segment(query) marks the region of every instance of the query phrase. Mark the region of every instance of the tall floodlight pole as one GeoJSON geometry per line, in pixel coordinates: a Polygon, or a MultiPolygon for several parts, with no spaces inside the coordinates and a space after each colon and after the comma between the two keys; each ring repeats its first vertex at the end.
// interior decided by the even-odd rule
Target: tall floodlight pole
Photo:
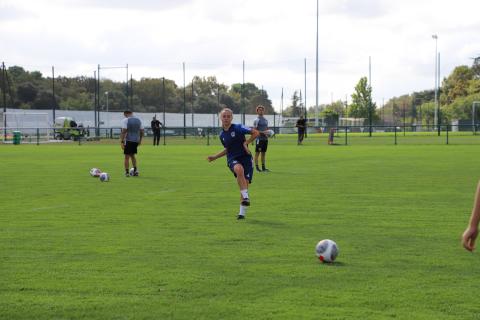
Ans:
{"type": "Polygon", "coordinates": [[[243,59],[242,66],[242,99],[242,107],[243,111],[242,116],[242,124],[244,124],[246,123],[245,118],[245,92],[244,94],[245,88],[245,62],[243,59]]]}
{"type": "Polygon", "coordinates": [[[280,112],[280,116],[279,120],[280,124],[279,126],[281,127],[283,123],[283,88],[282,86],[281,93],[281,97],[280,112]]]}
{"type": "Polygon", "coordinates": [[[371,138],[372,134],[372,118],[373,114],[372,105],[372,93],[371,74],[371,56],[369,56],[369,82],[370,96],[368,101],[369,119],[369,135],[371,138]]]}
{"type": "Polygon", "coordinates": [[[105,92],[106,100],[106,125],[108,129],[109,126],[109,107],[108,103],[109,93],[108,91],[105,92]]]}
{"type": "Polygon", "coordinates": [[[127,109],[129,109],[129,79],[128,64],[126,64],[126,95],[127,105],[127,109]]]}
{"type": "Polygon", "coordinates": [[[96,108],[97,106],[97,81],[96,70],[92,72],[94,72],[94,106],[93,111],[94,109],[94,124],[96,128],[97,118],[96,108]]]}
{"type": "Polygon", "coordinates": [[[55,77],[54,66],[52,66],[52,104],[53,104],[52,108],[53,112],[52,111],[53,117],[53,122],[55,122],[56,114],[55,115],[56,107],[55,90],[55,77]]]}
{"type": "Polygon", "coordinates": [[[191,109],[192,127],[194,127],[194,79],[192,79],[192,84],[191,86],[192,92],[191,92],[192,94],[191,109]]]}
{"type": "Polygon", "coordinates": [[[100,64],[98,64],[97,69],[97,96],[96,115],[95,132],[95,136],[98,137],[100,133],[99,131],[100,117],[100,64]]]}
{"type": "Polygon", "coordinates": [[[2,91],[3,105],[4,117],[3,115],[4,121],[3,125],[4,129],[4,142],[6,141],[6,137],[7,133],[6,129],[7,127],[7,119],[6,114],[7,110],[6,99],[6,71],[4,62],[2,62],[2,91]]]}
{"type": "Polygon", "coordinates": [[[318,120],[319,112],[318,107],[319,109],[318,98],[319,94],[318,91],[319,87],[318,86],[318,36],[318,30],[319,10],[319,4],[318,0],[317,1],[316,6],[317,4],[316,21],[316,95],[315,114],[315,127],[318,127],[318,120]]]}
{"type": "Polygon", "coordinates": [[[133,110],[133,76],[134,75],[130,74],[130,96],[129,94],[130,98],[130,110],[134,111],[133,110]]]}
{"type": "MultiPolygon", "coordinates": [[[[437,93],[437,111],[438,127],[437,125],[438,131],[438,136],[440,136],[441,130],[441,116],[439,98],[437,93]]],[[[440,85],[440,53],[438,53],[438,57],[437,74],[437,91],[439,91],[440,85]]]]}
{"type": "Polygon", "coordinates": [[[438,37],[435,33],[432,37],[435,41],[435,73],[434,92],[434,126],[437,125],[438,127],[438,116],[437,93],[437,66],[438,68],[437,61],[437,51],[438,37]]]}
{"type": "Polygon", "coordinates": [[[162,96],[163,112],[163,126],[167,125],[166,124],[165,117],[166,113],[165,115],[166,108],[165,103],[165,77],[162,77],[162,96]]]}
{"type": "Polygon", "coordinates": [[[183,62],[183,97],[184,95],[183,104],[183,111],[184,115],[183,119],[184,125],[184,139],[186,139],[186,93],[185,76],[185,62],[183,62]]]}
{"type": "Polygon", "coordinates": [[[305,128],[304,137],[307,138],[308,119],[307,118],[307,86],[307,65],[306,58],[304,58],[304,118],[307,124],[307,127],[305,128]]]}
{"type": "MultiPolygon", "coordinates": [[[[217,86],[217,111],[221,110],[220,109],[220,83],[218,83],[217,86]]],[[[219,120],[218,113],[214,113],[216,112],[214,110],[213,117],[213,127],[215,127],[215,114],[217,114],[217,128],[219,125],[219,120]]]]}

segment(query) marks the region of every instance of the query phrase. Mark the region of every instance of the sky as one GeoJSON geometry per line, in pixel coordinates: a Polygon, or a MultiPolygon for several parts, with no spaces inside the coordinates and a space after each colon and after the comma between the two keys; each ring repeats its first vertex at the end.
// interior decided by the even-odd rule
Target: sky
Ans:
{"type": "MultiPolygon", "coordinates": [[[[128,66],[128,72],[134,79],[167,77],[183,87],[183,62],[185,66],[186,85],[195,76],[206,77],[215,75],[219,82],[229,85],[234,83],[251,82],[266,90],[277,111],[289,105],[294,91],[301,91],[309,107],[316,105],[316,72],[317,0],[132,0],[0,0],[0,59],[8,66],[19,65],[30,71],[39,71],[50,77],[53,65],[57,76],[92,76],[100,63],[102,77],[124,82],[126,78],[126,68],[107,68],[128,66]]],[[[362,76],[371,80],[373,99],[378,107],[393,97],[433,88],[435,83],[435,58],[440,52],[440,74],[443,79],[458,65],[472,65],[472,58],[480,55],[480,0],[318,0],[318,105],[340,100],[350,102],[354,87],[362,76]]]]}

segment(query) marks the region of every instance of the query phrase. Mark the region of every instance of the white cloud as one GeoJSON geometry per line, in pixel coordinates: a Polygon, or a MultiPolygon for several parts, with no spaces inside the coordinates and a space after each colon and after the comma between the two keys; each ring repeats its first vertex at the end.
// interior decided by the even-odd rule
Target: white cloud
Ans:
{"type": "MultiPolygon", "coordinates": [[[[219,80],[229,84],[242,81],[242,60],[246,61],[245,81],[253,82],[267,90],[278,110],[280,93],[283,86],[286,99],[297,89],[304,91],[304,58],[307,58],[307,98],[309,106],[315,103],[315,66],[316,0],[283,1],[261,0],[224,1],[218,0],[106,1],[80,0],[3,0],[0,6],[0,36],[3,58],[7,65],[20,65],[30,70],[39,70],[48,74],[53,64],[61,75],[92,75],[98,64],[111,66],[128,64],[134,78],[167,76],[181,85],[183,81],[182,62],[186,63],[186,77],[215,75],[219,80]]],[[[430,35],[438,33],[438,49],[441,54],[441,75],[446,76],[456,65],[471,64],[470,58],[480,54],[480,23],[476,16],[480,8],[478,0],[457,0],[454,5],[448,1],[420,0],[321,0],[320,4],[319,33],[319,93],[320,103],[330,102],[331,98],[343,100],[352,93],[355,85],[362,76],[368,76],[368,58],[372,58],[372,80],[374,99],[381,105],[381,99],[433,88],[435,44],[430,35]]],[[[102,73],[106,76],[123,80],[125,76],[122,70],[110,70],[102,73]]]]}

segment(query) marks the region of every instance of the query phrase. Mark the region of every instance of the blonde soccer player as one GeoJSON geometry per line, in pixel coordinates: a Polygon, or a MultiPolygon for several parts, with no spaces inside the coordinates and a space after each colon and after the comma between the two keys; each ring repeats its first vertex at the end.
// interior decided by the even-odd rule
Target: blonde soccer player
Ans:
{"type": "Polygon", "coordinates": [[[207,161],[211,162],[226,155],[227,157],[227,165],[232,172],[236,179],[240,190],[240,208],[236,219],[245,219],[247,209],[250,205],[250,198],[248,192],[248,185],[252,182],[253,174],[253,161],[251,153],[247,146],[254,141],[260,133],[255,129],[249,128],[241,124],[232,124],[233,114],[231,109],[227,108],[223,108],[220,113],[220,117],[222,124],[222,129],[219,136],[224,149],[218,153],[207,157],[207,161]],[[248,139],[244,135],[250,135],[248,139]]]}

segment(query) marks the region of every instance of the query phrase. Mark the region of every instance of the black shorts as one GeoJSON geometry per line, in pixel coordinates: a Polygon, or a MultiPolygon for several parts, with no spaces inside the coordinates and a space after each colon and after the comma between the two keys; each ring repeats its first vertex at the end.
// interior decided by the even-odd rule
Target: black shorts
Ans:
{"type": "Polygon", "coordinates": [[[136,154],[137,152],[138,143],[137,142],[127,141],[126,142],[124,149],[124,154],[127,155],[136,154]]]}
{"type": "Polygon", "coordinates": [[[255,152],[266,152],[268,147],[268,140],[258,140],[257,142],[256,140],[255,152]]]}

